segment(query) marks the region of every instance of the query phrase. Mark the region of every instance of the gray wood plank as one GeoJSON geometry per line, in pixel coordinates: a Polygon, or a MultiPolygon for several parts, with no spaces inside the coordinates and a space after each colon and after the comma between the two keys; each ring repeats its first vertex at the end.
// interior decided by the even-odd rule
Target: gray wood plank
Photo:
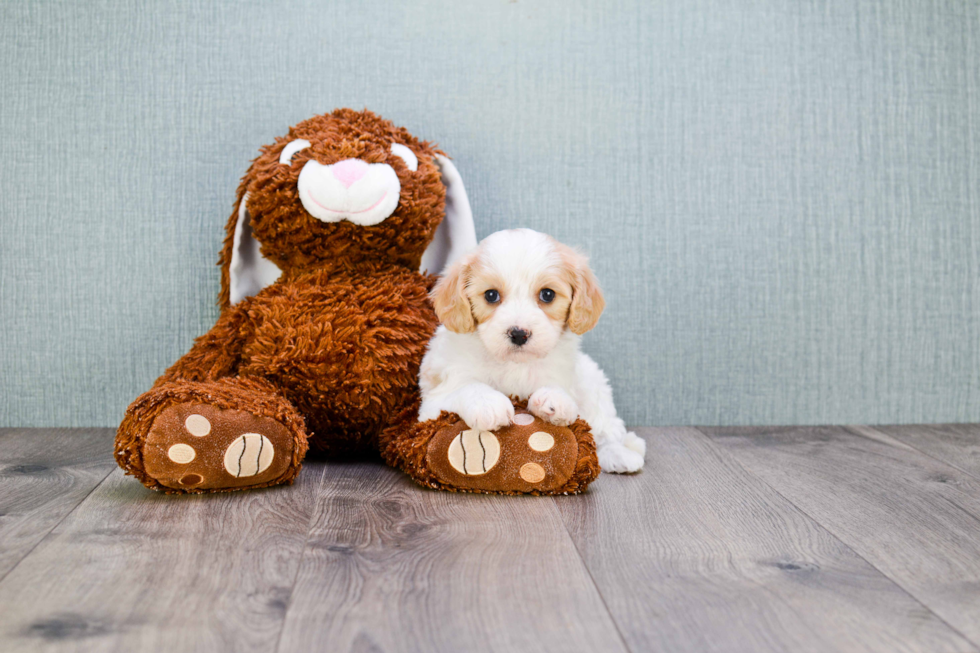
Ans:
{"type": "Polygon", "coordinates": [[[375,463],[335,467],[328,476],[290,606],[279,651],[408,651],[447,652],[624,651],[621,640],[566,532],[550,498],[492,496],[439,492],[421,489],[402,474],[375,463]]]}
{"type": "Polygon", "coordinates": [[[697,430],[689,428],[639,429],[648,442],[648,467],[638,476],[603,475],[584,496],[559,499],[558,508],[628,646],[634,651],[883,651],[974,651],[966,640],[880,572],[745,469],[697,430]]]}
{"type": "Polygon", "coordinates": [[[295,486],[240,493],[174,497],[152,492],[116,470],[0,583],[0,648],[4,651],[234,651],[274,651],[305,542],[324,466],[306,465],[295,486]]]}
{"type": "Polygon", "coordinates": [[[980,481],[908,446],[885,438],[860,436],[837,427],[798,427],[794,428],[716,428],[703,430],[716,442],[756,474],[976,644],[980,644],[980,481]]]}
{"type": "Polygon", "coordinates": [[[980,479],[980,425],[972,424],[938,424],[936,425],[907,425],[864,427],[848,427],[860,434],[867,435],[875,433],[883,433],[896,439],[975,477],[980,479]]]}
{"type": "Polygon", "coordinates": [[[110,429],[1,429],[0,434],[0,580],[26,555],[116,467],[112,454],[114,430],[110,429]]]}

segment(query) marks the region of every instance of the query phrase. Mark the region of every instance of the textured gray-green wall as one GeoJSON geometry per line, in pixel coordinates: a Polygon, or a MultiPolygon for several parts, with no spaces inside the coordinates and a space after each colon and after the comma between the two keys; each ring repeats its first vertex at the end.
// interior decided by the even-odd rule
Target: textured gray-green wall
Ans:
{"type": "Polygon", "coordinates": [[[445,1],[397,2],[92,2],[38,1],[0,4],[0,425],[115,425],[127,404],[213,323],[218,279],[216,256],[236,184],[258,147],[305,117],[340,106],[370,107],[448,150],[466,179],[481,236],[504,227],[531,226],[588,249],[608,295],[609,310],[585,344],[612,377],[621,411],[632,424],[980,421],[980,3],[900,0],[445,1]]]}

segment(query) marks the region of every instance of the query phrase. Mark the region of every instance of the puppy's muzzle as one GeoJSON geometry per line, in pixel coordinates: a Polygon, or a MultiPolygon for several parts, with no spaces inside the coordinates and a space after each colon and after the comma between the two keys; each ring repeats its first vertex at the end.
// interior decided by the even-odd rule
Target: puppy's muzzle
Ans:
{"type": "Polygon", "coordinates": [[[524,345],[528,341],[531,336],[531,332],[515,327],[513,327],[507,331],[508,337],[513,344],[519,347],[524,345]]]}

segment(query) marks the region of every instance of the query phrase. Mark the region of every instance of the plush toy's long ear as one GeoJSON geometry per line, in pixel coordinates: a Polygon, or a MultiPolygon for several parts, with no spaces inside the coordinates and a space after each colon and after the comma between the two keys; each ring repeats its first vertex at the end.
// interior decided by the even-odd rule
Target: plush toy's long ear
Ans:
{"type": "Polygon", "coordinates": [[[246,297],[254,295],[277,280],[281,274],[280,268],[270,261],[261,256],[259,243],[253,238],[247,206],[248,192],[241,196],[235,211],[228,223],[226,239],[220,262],[222,269],[222,287],[218,304],[223,308],[235,304],[246,297]]]}
{"type": "Polygon", "coordinates": [[[441,274],[464,254],[477,246],[477,242],[472,213],[467,194],[461,177],[457,169],[447,157],[437,154],[435,158],[440,168],[443,182],[446,188],[445,207],[445,218],[437,229],[433,240],[424,253],[421,262],[420,271],[424,274],[441,274]]]}

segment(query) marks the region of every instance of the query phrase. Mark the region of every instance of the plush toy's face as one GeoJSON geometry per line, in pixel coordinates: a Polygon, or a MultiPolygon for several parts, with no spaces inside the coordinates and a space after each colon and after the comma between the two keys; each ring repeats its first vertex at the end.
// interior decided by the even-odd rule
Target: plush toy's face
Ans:
{"type": "Polygon", "coordinates": [[[273,145],[264,148],[250,170],[244,186],[253,235],[261,244],[261,254],[282,269],[311,267],[325,261],[385,260],[416,268],[443,215],[445,192],[433,147],[371,112],[343,109],[299,123],[273,145]]]}

